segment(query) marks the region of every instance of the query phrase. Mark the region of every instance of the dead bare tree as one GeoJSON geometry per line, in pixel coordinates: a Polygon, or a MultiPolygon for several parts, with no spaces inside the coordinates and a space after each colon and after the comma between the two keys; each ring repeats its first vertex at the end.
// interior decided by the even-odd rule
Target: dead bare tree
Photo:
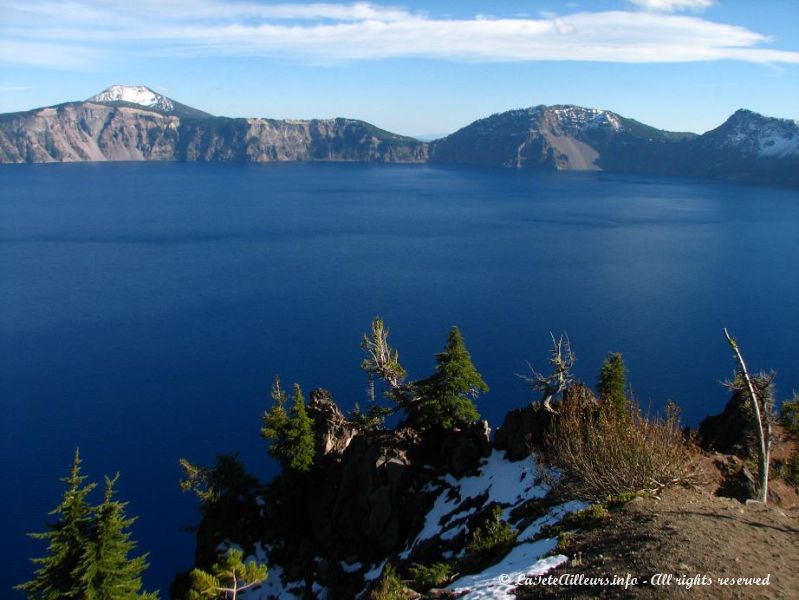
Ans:
{"type": "Polygon", "coordinates": [[[552,345],[549,361],[552,370],[550,374],[544,375],[534,369],[528,361],[530,375],[518,375],[534,390],[541,394],[541,402],[546,410],[553,413],[558,413],[552,406],[552,402],[567,389],[573,380],[571,370],[576,360],[571,348],[568,336],[562,334],[557,340],[551,332],[552,345]]]}
{"type": "MultiPolygon", "coordinates": [[[[740,370],[740,375],[743,380],[742,387],[748,395],[754,416],[754,422],[758,445],[759,473],[759,501],[766,505],[768,496],[768,486],[773,413],[773,400],[768,392],[771,382],[766,382],[765,391],[758,396],[737,342],[724,327],[724,334],[733,351],[740,370]]],[[[739,387],[735,384],[731,383],[729,387],[739,387]]]]}
{"type": "Polygon", "coordinates": [[[374,382],[378,379],[382,380],[388,388],[387,395],[393,399],[396,405],[392,412],[408,407],[416,401],[413,383],[406,381],[407,371],[400,365],[398,351],[390,346],[388,342],[389,330],[380,317],[376,317],[371,324],[370,333],[364,333],[362,338],[361,347],[366,355],[361,364],[361,368],[366,372],[369,379],[370,398],[374,401],[374,382]]]}

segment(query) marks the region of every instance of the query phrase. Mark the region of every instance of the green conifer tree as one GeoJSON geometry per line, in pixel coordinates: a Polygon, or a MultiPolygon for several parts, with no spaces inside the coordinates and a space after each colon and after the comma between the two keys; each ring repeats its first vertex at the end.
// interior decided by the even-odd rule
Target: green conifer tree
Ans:
{"type": "Polygon", "coordinates": [[[469,423],[478,420],[480,416],[473,401],[480,393],[485,393],[489,389],[474,365],[459,329],[454,326],[449,333],[446,345],[443,351],[436,355],[436,370],[430,377],[415,384],[419,393],[419,398],[409,409],[409,416],[412,422],[422,427],[439,426],[448,429],[456,425],[469,423]]]}
{"type": "Polygon", "coordinates": [[[84,600],[144,600],[157,598],[155,594],[141,593],[141,574],[149,566],[146,562],[146,554],[133,558],[128,555],[136,546],[136,542],[130,539],[131,535],[128,529],[137,518],[126,518],[125,511],[127,504],[114,499],[114,487],[119,477],[118,473],[114,478],[105,477],[105,488],[104,501],[96,510],[96,516],[88,543],[85,545],[80,567],[81,579],[86,591],[84,600]]]}
{"type": "Polygon", "coordinates": [[[626,375],[627,371],[621,353],[610,353],[604,361],[598,379],[597,388],[600,399],[613,405],[619,417],[624,417],[628,414],[626,392],[626,375]]]}
{"type": "Polygon", "coordinates": [[[299,471],[308,471],[312,467],[315,456],[315,440],[313,428],[313,423],[306,410],[304,397],[299,384],[294,384],[294,403],[291,409],[287,439],[288,448],[287,463],[290,468],[299,471]]]}
{"type": "Polygon", "coordinates": [[[79,452],[76,448],[70,475],[62,480],[67,486],[62,502],[49,514],[58,516],[58,521],[48,526],[50,531],[30,534],[33,539],[48,540],[48,557],[31,559],[39,567],[30,581],[20,585],[16,589],[26,592],[29,598],[47,600],[82,599],[86,597],[86,585],[83,579],[82,564],[81,559],[89,538],[93,516],[93,510],[86,498],[96,485],[83,483],[87,478],[80,472],[81,462],[79,452]]]}
{"type": "Polygon", "coordinates": [[[290,468],[296,471],[308,471],[313,464],[315,453],[315,440],[312,421],[307,413],[303,394],[299,385],[295,384],[293,389],[294,399],[291,408],[287,412],[285,407],[287,399],[285,392],[281,388],[277,377],[272,389],[273,407],[262,416],[263,426],[261,432],[262,436],[269,442],[269,454],[281,462],[283,468],[290,468]]]}
{"type": "Polygon", "coordinates": [[[262,419],[263,424],[260,435],[269,442],[268,452],[271,456],[279,461],[284,462],[289,450],[287,446],[289,425],[289,417],[285,407],[288,398],[281,386],[280,379],[276,376],[272,385],[271,396],[273,400],[273,405],[271,409],[263,414],[262,419]]]}
{"type": "Polygon", "coordinates": [[[198,569],[192,570],[190,574],[192,587],[189,596],[189,600],[206,600],[210,598],[223,598],[231,600],[236,600],[238,594],[261,583],[268,578],[268,570],[266,565],[260,565],[253,561],[243,562],[243,552],[238,549],[230,548],[213,567],[211,573],[198,569]]]}

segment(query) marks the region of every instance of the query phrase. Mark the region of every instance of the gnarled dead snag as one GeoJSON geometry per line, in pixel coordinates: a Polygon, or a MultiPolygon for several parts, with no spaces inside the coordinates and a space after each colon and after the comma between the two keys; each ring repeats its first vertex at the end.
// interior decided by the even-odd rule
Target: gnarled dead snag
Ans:
{"type": "Polygon", "coordinates": [[[551,333],[552,347],[550,354],[549,362],[552,368],[552,372],[546,376],[535,370],[529,362],[530,375],[517,375],[522,379],[534,390],[541,394],[541,401],[545,409],[553,413],[558,413],[552,406],[553,400],[567,389],[573,379],[571,371],[576,359],[571,349],[568,336],[562,335],[557,339],[551,333]]]}
{"type": "Polygon", "coordinates": [[[767,504],[770,455],[771,433],[771,408],[768,404],[767,394],[763,394],[764,397],[758,397],[736,340],[729,333],[724,327],[724,334],[733,351],[738,364],[753,411],[755,419],[755,429],[758,441],[759,474],[760,484],[758,501],[767,504]]]}

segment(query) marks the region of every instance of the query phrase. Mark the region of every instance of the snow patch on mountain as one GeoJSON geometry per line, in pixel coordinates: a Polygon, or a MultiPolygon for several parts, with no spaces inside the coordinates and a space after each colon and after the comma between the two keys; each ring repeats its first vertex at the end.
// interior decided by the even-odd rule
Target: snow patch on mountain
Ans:
{"type": "Polygon", "coordinates": [[[799,156],[799,121],[784,119],[769,118],[750,111],[741,110],[737,112],[720,129],[726,128],[726,134],[722,144],[728,147],[738,149],[744,153],[761,157],[769,157],[782,158],[799,156]]]}
{"type": "Polygon", "coordinates": [[[174,104],[170,99],[157,93],[145,86],[113,85],[100,93],[89,98],[87,102],[126,102],[146,107],[158,109],[165,112],[169,112],[174,110],[174,104]]]}
{"type": "Polygon", "coordinates": [[[604,110],[592,108],[586,108],[568,105],[570,106],[556,106],[551,108],[551,112],[556,116],[561,125],[582,130],[593,128],[609,127],[615,131],[619,131],[622,125],[618,116],[611,112],[604,110]]]}

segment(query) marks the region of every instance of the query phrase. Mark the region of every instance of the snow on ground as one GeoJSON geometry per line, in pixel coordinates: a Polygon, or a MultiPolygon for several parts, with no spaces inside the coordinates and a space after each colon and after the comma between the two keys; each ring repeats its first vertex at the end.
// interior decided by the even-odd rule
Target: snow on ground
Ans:
{"type": "Polygon", "coordinates": [[[490,456],[486,459],[476,475],[457,480],[449,474],[441,480],[445,487],[439,494],[432,508],[426,516],[424,527],[409,548],[410,550],[419,543],[436,535],[441,535],[446,539],[454,537],[456,533],[446,533],[457,520],[469,515],[471,511],[461,511],[445,520],[446,516],[455,511],[466,500],[478,497],[487,492],[486,504],[498,503],[509,507],[506,511],[524,501],[531,499],[544,497],[550,490],[548,485],[536,482],[537,466],[533,459],[516,462],[506,460],[502,451],[494,450],[490,456]]]}
{"type": "Polygon", "coordinates": [[[503,600],[514,600],[513,589],[527,577],[542,576],[568,559],[562,555],[557,555],[541,558],[556,547],[557,541],[553,539],[546,539],[530,543],[524,543],[517,546],[502,560],[478,574],[463,577],[450,584],[447,588],[457,593],[465,593],[460,600],[478,600],[482,599],[503,600]]]}
{"type": "Polygon", "coordinates": [[[364,576],[364,581],[368,582],[377,579],[382,573],[384,567],[387,561],[388,560],[384,560],[383,562],[377,565],[368,571],[364,576]]]}
{"type": "Polygon", "coordinates": [[[358,571],[363,568],[362,563],[358,562],[352,564],[342,561],[339,563],[342,570],[346,573],[353,573],[358,571]]]}
{"type": "Polygon", "coordinates": [[[123,101],[142,106],[159,108],[168,111],[174,108],[173,103],[167,98],[154,92],[150,89],[144,86],[117,85],[113,85],[102,92],[88,99],[89,102],[108,102],[123,101]]]}
{"type": "MultiPolygon", "coordinates": [[[[465,520],[476,512],[476,506],[462,507],[466,501],[485,496],[485,505],[496,503],[504,507],[503,518],[507,520],[513,508],[529,500],[541,498],[549,493],[550,487],[537,480],[538,466],[533,459],[516,462],[507,461],[501,451],[494,451],[482,464],[477,474],[457,479],[451,475],[444,476],[427,489],[432,492],[439,491],[431,509],[426,516],[422,530],[398,557],[404,560],[410,556],[416,545],[435,536],[448,540],[466,531],[465,520]]],[[[557,541],[553,539],[531,540],[544,526],[556,523],[567,514],[585,508],[586,504],[575,500],[552,507],[545,515],[534,521],[518,534],[519,542],[504,559],[480,573],[459,578],[448,587],[452,590],[465,593],[465,600],[498,599],[513,599],[511,591],[520,579],[542,575],[566,561],[563,555],[545,556],[556,547],[557,541]]],[[[281,566],[268,563],[268,550],[258,546],[255,555],[256,560],[269,564],[269,577],[263,585],[241,596],[246,600],[263,600],[274,598],[281,600],[292,600],[300,597],[305,586],[303,581],[283,582],[281,566]]],[[[365,586],[380,577],[387,562],[372,566],[363,576],[365,586]]],[[[359,563],[340,562],[340,568],[346,573],[354,573],[369,567],[359,563]]],[[[312,593],[321,598],[327,597],[327,589],[315,582],[312,593]]],[[[448,559],[463,555],[464,549],[457,555],[448,550],[448,559]]]]}
{"type": "Polygon", "coordinates": [[[578,501],[570,501],[554,507],[544,516],[534,521],[526,528],[518,534],[517,539],[522,542],[527,541],[536,536],[545,525],[551,525],[560,521],[566,514],[587,508],[588,504],[578,501]]]}
{"type": "Polygon", "coordinates": [[[264,583],[257,587],[248,590],[238,596],[242,600],[264,600],[268,599],[285,600],[302,600],[305,586],[304,581],[299,581],[283,583],[282,578],[283,570],[280,565],[275,564],[273,565],[268,565],[268,578],[264,583]],[[289,590],[296,589],[297,594],[289,590]]]}

